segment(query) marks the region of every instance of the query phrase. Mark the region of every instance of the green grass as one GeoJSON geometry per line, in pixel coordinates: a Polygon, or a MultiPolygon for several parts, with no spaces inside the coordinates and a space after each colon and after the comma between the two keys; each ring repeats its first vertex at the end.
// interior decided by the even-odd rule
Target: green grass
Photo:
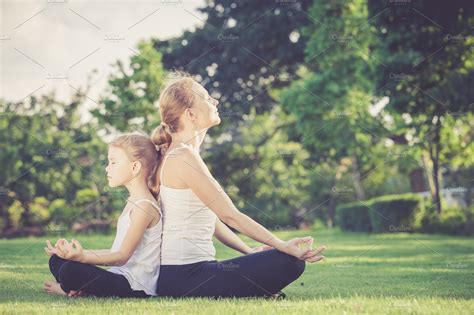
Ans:
{"type": "MultiPolygon", "coordinates": [[[[315,244],[327,244],[326,262],[308,265],[303,276],[284,290],[288,297],[284,300],[278,301],[259,299],[228,299],[224,300],[192,299],[168,299],[160,298],[145,300],[84,298],[72,299],[50,296],[42,292],[42,282],[46,279],[53,279],[48,270],[47,262],[48,258],[42,250],[45,238],[26,238],[11,240],[0,240],[0,313],[169,313],[180,314],[184,313],[255,314],[302,313],[321,314],[328,313],[411,314],[424,313],[474,314],[474,239],[470,238],[401,233],[372,235],[355,233],[342,233],[337,230],[321,230],[308,231],[288,231],[276,233],[284,239],[311,234],[315,239],[315,244]]],[[[76,236],[85,248],[104,248],[111,245],[114,236],[76,236]]],[[[216,243],[218,259],[233,258],[237,253],[216,243]]]]}

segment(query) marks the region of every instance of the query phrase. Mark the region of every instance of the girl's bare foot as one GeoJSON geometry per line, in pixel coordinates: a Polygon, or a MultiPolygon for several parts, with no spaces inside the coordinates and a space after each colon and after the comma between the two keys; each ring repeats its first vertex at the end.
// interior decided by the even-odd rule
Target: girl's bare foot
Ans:
{"type": "Polygon", "coordinates": [[[52,294],[63,296],[67,296],[67,293],[62,290],[59,283],[52,281],[45,281],[44,284],[44,289],[47,293],[52,294]]]}

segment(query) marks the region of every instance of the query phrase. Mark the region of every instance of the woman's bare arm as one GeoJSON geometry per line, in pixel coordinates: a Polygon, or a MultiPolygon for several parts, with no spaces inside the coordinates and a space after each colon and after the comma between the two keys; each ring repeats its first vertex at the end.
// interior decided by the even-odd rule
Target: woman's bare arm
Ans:
{"type": "Polygon", "coordinates": [[[299,258],[304,259],[315,256],[323,250],[313,251],[309,249],[303,250],[298,247],[299,244],[313,241],[311,237],[297,238],[286,242],[280,239],[269,231],[264,227],[237,209],[229,197],[212,175],[197,151],[188,147],[184,147],[180,155],[173,158],[180,159],[179,165],[176,169],[176,176],[183,182],[200,198],[202,202],[214,212],[223,222],[255,240],[273,247],[274,248],[299,258]]]}
{"type": "Polygon", "coordinates": [[[244,254],[248,254],[253,250],[238,237],[228,226],[226,226],[220,219],[216,219],[216,223],[214,236],[222,243],[227,246],[231,248],[244,254]]]}

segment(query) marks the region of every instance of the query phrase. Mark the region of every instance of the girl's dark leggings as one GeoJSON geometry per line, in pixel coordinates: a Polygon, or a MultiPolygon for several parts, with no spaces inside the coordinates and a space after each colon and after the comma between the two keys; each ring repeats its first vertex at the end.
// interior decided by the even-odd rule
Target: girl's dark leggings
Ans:
{"type": "Polygon", "coordinates": [[[161,265],[157,288],[157,296],[184,297],[256,297],[273,295],[297,279],[303,272],[305,268],[305,262],[278,250],[273,249],[222,261],[207,261],[183,265],[161,265]]]}
{"type": "Polygon", "coordinates": [[[100,297],[134,297],[138,298],[149,297],[145,292],[132,290],[128,281],[124,276],[110,272],[97,266],[66,260],[61,258],[56,255],[50,256],[49,264],[50,270],[57,282],[59,282],[62,289],[68,294],[70,290],[83,291],[88,294],[100,297]]]}

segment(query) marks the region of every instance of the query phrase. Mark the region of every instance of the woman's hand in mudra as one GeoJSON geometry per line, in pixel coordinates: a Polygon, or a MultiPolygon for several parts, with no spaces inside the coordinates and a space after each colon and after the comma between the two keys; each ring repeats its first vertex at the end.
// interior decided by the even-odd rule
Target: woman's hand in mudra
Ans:
{"type": "Polygon", "coordinates": [[[301,260],[305,260],[307,262],[312,263],[320,261],[326,258],[322,255],[319,255],[325,250],[326,246],[321,246],[316,249],[312,249],[313,238],[308,236],[309,237],[300,237],[292,239],[288,241],[284,242],[286,250],[286,253],[296,257],[301,260]]]}

